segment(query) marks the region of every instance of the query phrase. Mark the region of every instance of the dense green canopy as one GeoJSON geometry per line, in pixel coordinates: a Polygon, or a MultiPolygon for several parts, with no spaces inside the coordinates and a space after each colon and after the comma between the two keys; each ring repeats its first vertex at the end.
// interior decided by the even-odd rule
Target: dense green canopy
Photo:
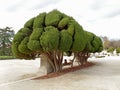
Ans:
{"type": "Polygon", "coordinates": [[[92,53],[97,52],[99,52],[103,50],[103,47],[102,40],[100,39],[101,38],[92,33],[87,31],[85,31],[85,33],[87,37],[87,44],[85,50],[86,50],[92,53]]]}
{"type": "Polygon", "coordinates": [[[47,26],[44,30],[46,31],[44,32],[43,32],[42,36],[40,38],[40,42],[42,47],[44,51],[53,51],[58,49],[59,41],[60,36],[59,38],[59,33],[58,29],[52,26],[47,26]]]}
{"type": "Polygon", "coordinates": [[[87,50],[90,52],[94,52],[101,51],[102,49],[102,43],[101,39],[92,33],[85,31],[82,27],[76,20],[69,16],[64,14],[57,10],[54,10],[46,14],[45,12],[41,13],[37,16],[32,18],[25,23],[24,27],[19,30],[14,37],[12,45],[12,50],[15,56],[19,58],[23,58],[28,59],[28,57],[32,59],[34,58],[36,54],[38,54],[50,51],[54,51],[71,52],[82,52],[83,50],[87,50]]]}

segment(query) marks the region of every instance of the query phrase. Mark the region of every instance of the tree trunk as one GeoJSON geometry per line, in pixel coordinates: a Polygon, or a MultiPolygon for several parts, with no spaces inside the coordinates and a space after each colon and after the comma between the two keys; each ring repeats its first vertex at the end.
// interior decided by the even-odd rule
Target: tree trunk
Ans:
{"type": "Polygon", "coordinates": [[[63,52],[59,51],[53,51],[51,52],[47,52],[41,55],[41,67],[44,68],[44,69],[46,73],[47,74],[53,72],[58,72],[62,70],[62,66],[63,56],[63,52]]]}
{"type": "Polygon", "coordinates": [[[87,63],[87,61],[90,56],[89,52],[86,52],[85,57],[85,63],[87,63]]]}
{"type": "Polygon", "coordinates": [[[47,74],[53,72],[54,72],[54,68],[53,67],[49,62],[48,58],[44,55],[41,55],[41,59],[40,68],[40,72],[41,72],[46,75],[47,74]]]}
{"type": "Polygon", "coordinates": [[[76,57],[77,60],[79,65],[83,65],[84,61],[84,56],[83,52],[77,52],[76,57]]]}
{"type": "Polygon", "coordinates": [[[53,57],[54,61],[53,59],[54,62],[53,62],[55,66],[56,70],[55,72],[58,72],[62,70],[62,66],[63,56],[63,52],[59,51],[55,51],[54,50],[53,55],[54,59],[53,57]]]}

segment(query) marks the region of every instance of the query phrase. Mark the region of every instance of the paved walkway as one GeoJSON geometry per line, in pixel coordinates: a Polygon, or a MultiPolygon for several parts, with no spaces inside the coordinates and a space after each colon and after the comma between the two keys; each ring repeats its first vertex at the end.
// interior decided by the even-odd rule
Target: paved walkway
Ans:
{"type": "Polygon", "coordinates": [[[77,71],[73,72],[57,77],[48,79],[40,80],[26,80],[18,81],[7,84],[2,85],[1,83],[0,90],[120,90],[120,57],[116,57],[118,58],[111,58],[95,59],[89,60],[91,61],[95,63],[96,63],[96,65],[77,71]]]}

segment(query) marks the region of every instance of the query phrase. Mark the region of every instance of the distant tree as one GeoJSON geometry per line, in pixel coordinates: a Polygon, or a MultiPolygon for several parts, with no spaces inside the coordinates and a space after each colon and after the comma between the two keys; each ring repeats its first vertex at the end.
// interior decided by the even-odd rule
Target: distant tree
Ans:
{"type": "Polygon", "coordinates": [[[110,40],[110,46],[116,48],[118,48],[120,45],[120,40],[110,40]]]}
{"type": "Polygon", "coordinates": [[[110,44],[111,45],[110,41],[108,37],[105,36],[100,38],[104,39],[103,40],[103,45],[104,49],[106,49],[107,50],[110,46],[111,48],[110,44]]]}
{"type": "Polygon", "coordinates": [[[117,47],[116,50],[117,53],[120,53],[120,47],[117,47]]]}
{"type": "Polygon", "coordinates": [[[11,49],[12,40],[14,35],[14,31],[10,29],[12,28],[10,27],[6,27],[4,28],[0,28],[0,55],[11,55],[12,54],[11,49]]]}
{"type": "MultiPolygon", "coordinates": [[[[73,60],[78,57],[79,60],[81,56],[78,54],[82,53],[87,52],[87,53],[101,51],[102,49],[102,44],[100,38],[94,35],[93,34],[89,36],[83,29],[81,25],[71,17],[66,15],[65,14],[58,11],[59,10],[54,10],[48,13],[41,13],[37,16],[29,20],[25,23],[24,27],[20,29],[14,37],[12,45],[12,50],[14,54],[17,58],[26,59],[32,59],[36,58],[36,55],[39,55],[43,57],[47,57],[47,63],[48,61],[51,66],[52,70],[52,72],[62,71],[63,53],[65,52],[68,54],[66,55],[71,55],[72,52],[74,55],[74,56],[73,60]],[[89,41],[88,35],[91,39],[91,41],[89,41]]],[[[85,59],[85,54],[84,57],[85,59]]]]}
{"type": "Polygon", "coordinates": [[[105,48],[106,50],[112,47],[114,48],[114,49],[119,47],[120,45],[120,40],[116,39],[109,39],[108,37],[104,36],[105,37],[101,37],[103,41],[104,50],[105,48]]]}
{"type": "Polygon", "coordinates": [[[107,52],[114,53],[112,52],[116,49],[113,47],[111,47],[107,49],[107,52]]]}

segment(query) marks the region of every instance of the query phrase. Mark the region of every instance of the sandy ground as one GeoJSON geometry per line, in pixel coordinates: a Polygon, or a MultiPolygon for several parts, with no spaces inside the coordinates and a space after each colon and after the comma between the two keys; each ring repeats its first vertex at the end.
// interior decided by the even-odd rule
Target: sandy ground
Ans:
{"type": "Polygon", "coordinates": [[[73,72],[68,73],[58,77],[47,79],[35,80],[31,80],[31,78],[41,75],[41,72],[39,72],[39,60],[32,61],[34,60],[29,61],[21,60],[23,61],[18,60],[14,60],[0,61],[0,90],[120,90],[120,57],[108,57],[104,58],[97,58],[99,59],[93,58],[89,59],[89,61],[93,62],[97,65],[83,69],[73,72]]]}
{"type": "Polygon", "coordinates": [[[39,71],[40,63],[39,59],[33,60],[21,60],[16,59],[12,60],[1,60],[0,63],[0,86],[5,85],[3,84],[8,84],[12,82],[24,79],[29,78],[35,77],[36,75],[40,74],[39,71]]]}

